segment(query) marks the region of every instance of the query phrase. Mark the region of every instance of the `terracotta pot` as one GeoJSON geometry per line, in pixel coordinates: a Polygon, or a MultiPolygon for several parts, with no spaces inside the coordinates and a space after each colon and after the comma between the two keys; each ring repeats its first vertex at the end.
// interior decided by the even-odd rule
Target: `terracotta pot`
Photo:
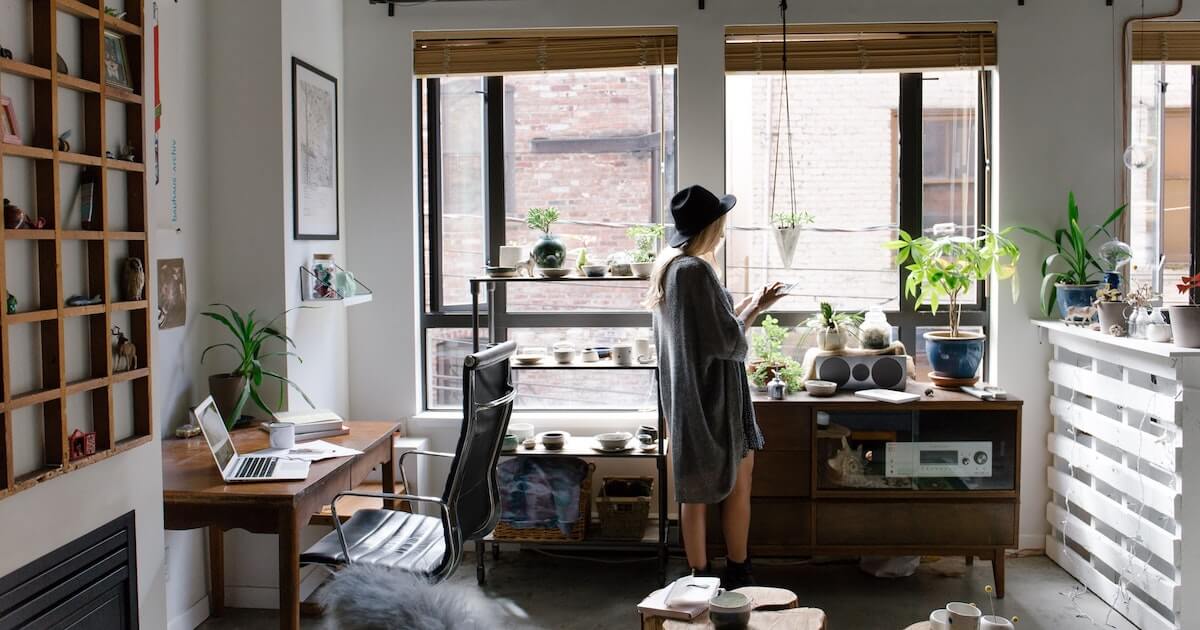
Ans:
{"type": "Polygon", "coordinates": [[[1200,348],[1200,305],[1173,305],[1169,307],[1170,323],[1174,339],[1175,345],[1188,348],[1200,348]]]}
{"type": "Polygon", "coordinates": [[[1123,302],[1112,302],[1102,301],[1097,303],[1101,332],[1113,336],[1122,337],[1127,334],[1128,329],[1127,312],[1131,309],[1123,302]]]}
{"type": "Polygon", "coordinates": [[[242,409],[235,409],[238,400],[246,385],[246,378],[239,375],[225,374],[209,375],[208,381],[210,392],[219,411],[227,426],[241,424],[249,420],[248,416],[242,415],[242,409]],[[235,411],[238,413],[235,423],[232,419],[235,411]]]}

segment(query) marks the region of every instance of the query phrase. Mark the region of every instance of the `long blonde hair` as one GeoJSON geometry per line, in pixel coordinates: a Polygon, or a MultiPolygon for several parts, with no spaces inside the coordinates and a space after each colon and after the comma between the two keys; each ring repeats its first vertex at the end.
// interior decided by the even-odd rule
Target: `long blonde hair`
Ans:
{"type": "Polygon", "coordinates": [[[664,301],[666,272],[672,262],[680,256],[687,255],[701,258],[715,267],[715,252],[724,236],[727,215],[723,215],[707,226],[696,236],[679,248],[665,248],[656,258],[643,306],[649,310],[653,310],[664,301]]]}

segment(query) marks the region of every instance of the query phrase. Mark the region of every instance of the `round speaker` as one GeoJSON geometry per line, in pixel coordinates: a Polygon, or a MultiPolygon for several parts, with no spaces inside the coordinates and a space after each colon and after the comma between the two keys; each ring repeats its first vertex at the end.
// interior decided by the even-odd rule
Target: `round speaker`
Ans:
{"type": "Polygon", "coordinates": [[[845,360],[839,357],[831,357],[821,362],[818,371],[818,379],[829,381],[836,383],[839,387],[843,386],[849,381],[850,375],[850,366],[845,360]]]}
{"type": "Polygon", "coordinates": [[[864,381],[871,376],[871,370],[865,363],[856,363],[851,369],[851,373],[855,381],[864,381]]]}
{"type": "Polygon", "coordinates": [[[877,387],[884,388],[892,388],[897,386],[904,380],[904,368],[900,360],[889,358],[881,358],[875,362],[872,368],[872,377],[877,387]]]}

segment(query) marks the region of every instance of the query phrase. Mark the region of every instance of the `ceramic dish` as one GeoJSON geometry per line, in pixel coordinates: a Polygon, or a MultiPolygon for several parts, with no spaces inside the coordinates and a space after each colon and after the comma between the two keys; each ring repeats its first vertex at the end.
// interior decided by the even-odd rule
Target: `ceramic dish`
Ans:
{"type": "Polygon", "coordinates": [[[520,365],[535,365],[543,361],[544,355],[540,354],[517,354],[512,357],[515,362],[520,365]]]}
{"type": "Polygon", "coordinates": [[[589,349],[596,351],[597,355],[599,359],[603,359],[610,358],[612,353],[611,347],[596,346],[589,349]]]}
{"type": "Polygon", "coordinates": [[[607,266],[602,264],[597,265],[586,265],[582,267],[583,274],[588,277],[604,277],[607,272],[607,266]]]}
{"type": "Polygon", "coordinates": [[[546,278],[559,279],[567,276],[573,271],[569,268],[538,268],[539,274],[546,278]]]}
{"type": "Polygon", "coordinates": [[[486,275],[492,278],[510,278],[517,277],[521,271],[515,267],[506,267],[490,266],[485,268],[486,275]]]}
{"type": "Polygon", "coordinates": [[[561,450],[570,439],[570,434],[564,431],[549,431],[538,434],[537,439],[547,450],[561,450]]]}
{"type": "Polygon", "coordinates": [[[607,453],[611,454],[616,453],[623,453],[628,452],[633,450],[634,446],[627,446],[619,448],[611,449],[602,448],[598,446],[592,446],[593,450],[599,453],[607,453]]]}
{"type": "Polygon", "coordinates": [[[632,263],[630,264],[633,274],[640,279],[645,279],[650,277],[654,264],[653,262],[646,262],[644,263],[632,263]]]}
{"type": "Polygon", "coordinates": [[[610,432],[595,435],[594,438],[602,450],[611,451],[609,450],[625,449],[629,442],[633,436],[627,432],[610,432]]]}
{"type": "Polygon", "coordinates": [[[826,397],[834,395],[837,391],[837,384],[831,381],[813,380],[809,380],[805,382],[805,389],[811,396],[818,397],[826,397]]]}

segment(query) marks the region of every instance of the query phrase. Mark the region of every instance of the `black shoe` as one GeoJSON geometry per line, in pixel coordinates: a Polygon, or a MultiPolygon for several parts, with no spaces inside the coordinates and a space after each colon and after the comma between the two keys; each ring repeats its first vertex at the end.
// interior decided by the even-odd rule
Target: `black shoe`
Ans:
{"type": "Polygon", "coordinates": [[[744,562],[738,563],[727,559],[725,568],[721,576],[722,587],[728,590],[732,590],[747,586],[755,586],[756,582],[753,575],[751,561],[748,556],[744,562]]]}
{"type": "Polygon", "coordinates": [[[712,568],[711,561],[702,569],[691,568],[690,570],[693,577],[718,577],[717,572],[712,568]]]}

